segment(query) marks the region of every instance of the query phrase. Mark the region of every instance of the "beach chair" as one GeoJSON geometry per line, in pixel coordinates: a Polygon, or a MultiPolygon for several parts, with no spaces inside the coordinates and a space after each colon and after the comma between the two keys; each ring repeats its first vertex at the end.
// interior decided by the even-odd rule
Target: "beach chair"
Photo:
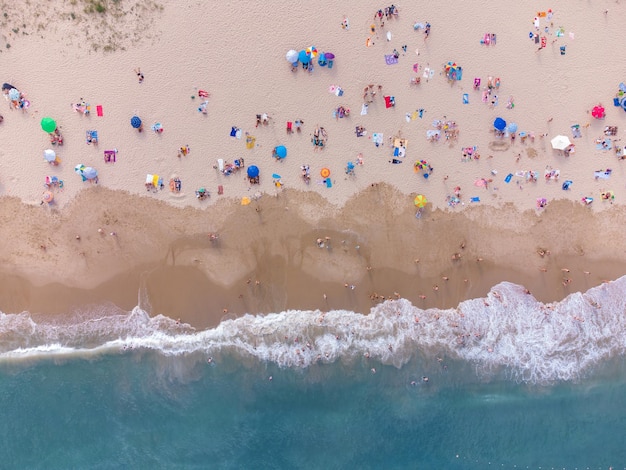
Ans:
{"type": "Polygon", "coordinates": [[[88,145],[93,143],[96,144],[98,143],[98,132],[95,130],[87,130],[86,133],[86,142],[88,145]]]}
{"type": "Polygon", "coordinates": [[[116,162],[116,157],[117,151],[118,150],[115,149],[111,150],[105,150],[104,153],[104,159],[105,163],[112,163],[116,162]]]}

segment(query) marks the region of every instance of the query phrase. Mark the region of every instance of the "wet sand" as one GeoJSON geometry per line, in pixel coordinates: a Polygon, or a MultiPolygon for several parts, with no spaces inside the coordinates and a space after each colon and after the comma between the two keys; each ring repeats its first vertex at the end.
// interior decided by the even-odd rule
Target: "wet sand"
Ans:
{"type": "Polygon", "coordinates": [[[123,192],[97,188],[84,191],[66,212],[32,212],[16,203],[16,210],[24,212],[18,223],[0,228],[6,242],[0,251],[5,267],[1,275],[0,308],[3,312],[64,313],[85,305],[111,302],[128,311],[140,303],[153,314],[164,314],[202,328],[215,325],[225,316],[299,309],[347,309],[366,313],[375,303],[400,295],[420,307],[454,308],[463,299],[483,296],[497,283],[505,280],[525,285],[539,301],[549,302],[626,274],[625,251],[609,242],[620,238],[620,229],[614,225],[615,214],[593,213],[567,200],[554,203],[541,215],[505,207],[496,212],[479,206],[454,214],[428,210],[417,220],[410,198],[384,184],[368,188],[341,209],[312,194],[288,189],[277,197],[265,196],[245,207],[236,201],[224,199],[205,211],[178,209],[148,198],[137,198],[123,192]],[[90,203],[92,198],[105,198],[112,203],[96,211],[90,203]],[[24,243],[30,244],[31,258],[21,256],[24,243]],[[219,239],[211,240],[208,233],[218,233],[219,239]],[[317,238],[324,239],[324,248],[317,246],[317,238]]]}

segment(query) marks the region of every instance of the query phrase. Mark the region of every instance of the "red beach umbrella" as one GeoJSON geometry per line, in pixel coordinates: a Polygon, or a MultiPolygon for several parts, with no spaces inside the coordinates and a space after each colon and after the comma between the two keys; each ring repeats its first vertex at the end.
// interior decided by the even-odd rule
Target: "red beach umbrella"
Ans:
{"type": "Polygon", "coordinates": [[[593,108],[591,113],[594,118],[599,119],[603,119],[605,116],[605,108],[600,105],[598,105],[593,108]]]}

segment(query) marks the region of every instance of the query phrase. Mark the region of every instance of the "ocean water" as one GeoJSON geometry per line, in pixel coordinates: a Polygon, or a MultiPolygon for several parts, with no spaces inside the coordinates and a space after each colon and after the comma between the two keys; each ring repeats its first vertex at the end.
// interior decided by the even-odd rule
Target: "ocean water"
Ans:
{"type": "Polygon", "coordinates": [[[70,313],[62,322],[23,314],[0,315],[0,468],[324,468],[401,469],[568,468],[626,468],[626,277],[548,305],[541,304],[517,285],[501,282],[484,299],[468,300],[451,310],[420,310],[404,300],[389,301],[374,308],[368,316],[346,311],[292,311],[262,316],[249,315],[225,321],[212,330],[198,331],[161,316],[150,317],[140,306],[128,313],[107,305],[70,313]]]}

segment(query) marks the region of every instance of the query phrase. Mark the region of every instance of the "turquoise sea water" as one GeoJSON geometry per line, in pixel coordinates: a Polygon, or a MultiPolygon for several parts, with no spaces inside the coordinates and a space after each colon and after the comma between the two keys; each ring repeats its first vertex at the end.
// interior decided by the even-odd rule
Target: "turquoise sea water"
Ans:
{"type": "Polygon", "coordinates": [[[0,436],[3,468],[437,468],[458,469],[509,468],[624,468],[626,464],[626,361],[625,278],[545,308],[513,284],[496,285],[487,298],[464,302],[457,309],[421,311],[405,301],[385,303],[366,316],[348,312],[288,312],[260,317],[250,315],[225,322],[213,330],[198,332],[162,317],[149,318],[139,307],[131,312],[101,309],[65,325],[38,323],[27,314],[0,316],[3,338],[0,360],[0,436]]]}

